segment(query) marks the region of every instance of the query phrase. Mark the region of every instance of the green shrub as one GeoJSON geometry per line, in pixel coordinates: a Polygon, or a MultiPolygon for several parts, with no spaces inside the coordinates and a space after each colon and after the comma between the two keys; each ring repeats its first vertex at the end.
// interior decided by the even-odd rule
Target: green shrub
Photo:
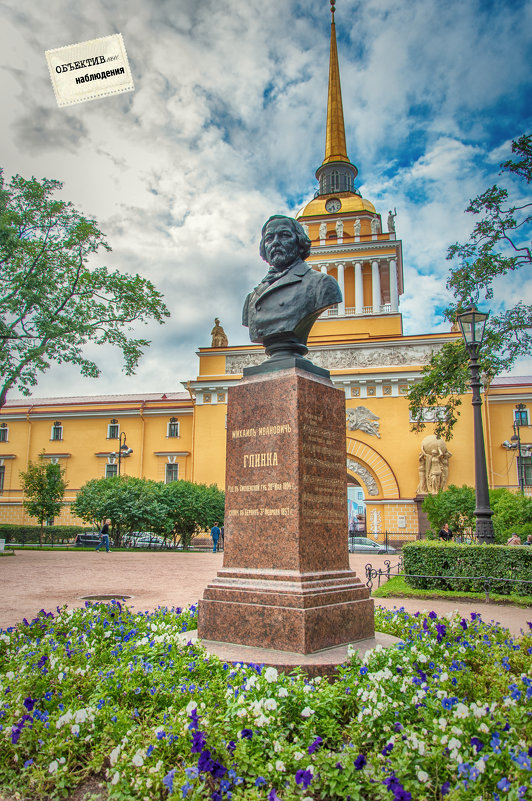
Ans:
{"type": "Polygon", "coordinates": [[[532,585],[521,585],[505,581],[501,579],[532,581],[532,548],[496,545],[459,544],[451,542],[436,542],[422,541],[403,545],[404,568],[408,584],[416,589],[428,589],[476,592],[484,590],[484,582],[477,577],[491,577],[495,579],[490,584],[490,591],[506,595],[516,592],[523,595],[530,594],[532,585]],[[426,576],[417,578],[411,576],[426,576]]]}
{"type": "MultiPolygon", "coordinates": [[[[39,542],[40,526],[30,525],[0,524],[0,538],[5,539],[6,543],[13,542],[18,542],[23,544],[39,542]]],[[[53,525],[44,528],[44,542],[50,543],[57,542],[67,542],[74,538],[78,533],[82,533],[87,530],[84,526],[65,525],[53,525]]]]}

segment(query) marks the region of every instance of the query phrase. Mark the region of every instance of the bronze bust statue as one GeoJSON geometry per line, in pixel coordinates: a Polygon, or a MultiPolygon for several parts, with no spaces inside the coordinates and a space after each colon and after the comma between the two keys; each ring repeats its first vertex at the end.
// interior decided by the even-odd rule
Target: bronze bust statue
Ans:
{"type": "Polygon", "coordinates": [[[242,322],[248,327],[251,341],[265,345],[266,353],[271,359],[281,359],[290,356],[302,356],[308,352],[306,342],[312,326],[323,310],[342,301],[342,295],[338,284],[332,276],[313,270],[305,261],[310,252],[311,242],[299,222],[292,218],[276,215],[269,218],[263,227],[260,245],[260,255],[270,266],[268,273],[247,297],[244,304],[242,322]]]}

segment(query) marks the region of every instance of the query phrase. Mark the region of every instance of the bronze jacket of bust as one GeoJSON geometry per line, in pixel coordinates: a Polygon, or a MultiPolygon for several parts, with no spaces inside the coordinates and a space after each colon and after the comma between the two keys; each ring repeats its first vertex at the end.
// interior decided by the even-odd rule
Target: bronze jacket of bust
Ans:
{"type": "Polygon", "coordinates": [[[263,344],[265,337],[293,333],[299,341],[305,344],[312,325],[323,310],[342,301],[340,288],[336,280],[330,275],[313,270],[306,262],[298,258],[279,279],[270,284],[262,282],[247,296],[243,307],[242,324],[249,327],[250,341],[263,344]]]}

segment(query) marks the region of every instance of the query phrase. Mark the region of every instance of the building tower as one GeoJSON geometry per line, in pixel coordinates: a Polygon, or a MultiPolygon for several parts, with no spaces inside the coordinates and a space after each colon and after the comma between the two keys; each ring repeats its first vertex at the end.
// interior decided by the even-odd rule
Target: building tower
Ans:
{"type": "MultiPolygon", "coordinates": [[[[399,298],[403,291],[401,242],[396,239],[394,217],[390,214],[387,221],[388,232],[383,232],[381,218],[370,201],[362,198],[354,183],[359,170],[350,161],[347,153],[334,15],[335,6],[331,1],[332,15],[325,151],[324,160],[315,173],[320,185],[314,197],[296,216],[312,240],[312,251],[308,260],[314,268],[333,275],[339,283],[344,299],[337,307],[327,310],[320,320],[343,318],[367,318],[349,329],[355,335],[400,334],[402,329],[399,311],[399,298]],[[379,324],[368,318],[396,318],[379,324]]],[[[314,334],[327,339],[326,330],[318,321],[314,334]]]]}

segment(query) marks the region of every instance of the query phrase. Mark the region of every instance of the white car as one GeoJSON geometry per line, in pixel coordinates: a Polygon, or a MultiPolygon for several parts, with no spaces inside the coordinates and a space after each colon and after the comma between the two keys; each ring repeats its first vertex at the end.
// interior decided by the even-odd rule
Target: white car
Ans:
{"type": "Polygon", "coordinates": [[[358,553],[393,554],[398,553],[396,549],[390,546],[387,549],[385,544],[377,542],[366,537],[353,536],[349,536],[349,551],[353,553],[358,553]]]}

